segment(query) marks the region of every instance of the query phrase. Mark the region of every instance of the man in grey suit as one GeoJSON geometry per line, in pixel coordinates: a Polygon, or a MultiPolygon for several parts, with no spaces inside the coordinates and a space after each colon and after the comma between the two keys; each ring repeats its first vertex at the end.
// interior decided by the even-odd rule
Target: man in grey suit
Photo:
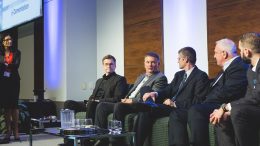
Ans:
{"type": "Polygon", "coordinates": [[[156,91],[157,91],[166,87],[167,85],[167,79],[165,75],[159,71],[160,60],[159,55],[153,52],[150,52],[145,55],[144,60],[145,73],[140,75],[137,79],[133,86],[130,90],[125,98],[120,101],[122,102],[114,103],[109,103],[107,102],[99,103],[96,110],[96,115],[95,124],[100,127],[103,128],[107,128],[107,118],[110,113],[114,113],[114,119],[122,121],[122,126],[124,122],[124,117],[129,113],[135,113],[144,110],[141,105],[140,107],[138,103],[142,102],[142,98],[141,98],[145,92],[156,91]]]}

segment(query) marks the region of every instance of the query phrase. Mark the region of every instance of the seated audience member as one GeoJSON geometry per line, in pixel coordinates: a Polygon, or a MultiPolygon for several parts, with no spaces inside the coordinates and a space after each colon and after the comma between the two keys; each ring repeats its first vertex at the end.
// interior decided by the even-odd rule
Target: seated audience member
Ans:
{"type": "Polygon", "coordinates": [[[99,102],[109,102],[114,103],[119,101],[123,98],[124,98],[127,92],[128,86],[127,88],[127,83],[125,77],[123,77],[115,73],[116,65],[116,59],[111,55],[107,55],[103,57],[102,62],[103,68],[105,73],[102,78],[98,79],[96,82],[95,87],[91,96],[90,96],[86,105],[82,102],[70,101],[65,102],[65,108],[67,108],[75,110],[75,112],[84,110],[85,108],[84,107],[86,106],[86,118],[90,118],[95,119],[95,113],[96,107],[99,102]]]}
{"type": "Polygon", "coordinates": [[[179,144],[179,140],[187,142],[186,145],[188,145],[188,137],[178,137],[179,133],[187,132],[185,131],[180,131],[183,129],[178,127],[187,127],[187,115],[189,107],[194,104],[200,103],[204,100],[209,81],[206,73],[198,69],[199,68],[195,65],[196,61],[196,53],[194,49],[190,47],[184,47],[178,51],[178,60],[179,68],[183,70],[176,73],[173,80],[166,88],[157,92],[153,92],[147,93],[143,96],[143,100],[145,101],[150,98],[154,100],[161,97],[161,100],[164,100],[163,104],[158,104],[158,106],[152,107],[149,112],[138,113],[138,117],[137,124],[135,127],[136,135],[136,141],[138,146],[142,146],[146,138],[152,130],[153,122],[158,118],[170,115],[169,126],[169,145],[179,144]],[[180,117],[182,122],[174,121],[176,116],[180,117]]]}
{"type": "Polygon", "coordinates": [[[215,110],[210,116],[210,122],[216,125],[217,139],[218,145],[223,146],[258,146],[259,144],[260,110],[260,64],[260,33],[246,33],[242,35],[239,41],[239,47],[241,56],[244,61],[251,64],[251,65],[247,72],[248,85],[245,97],[237,100],[228,102],[224,102],[219,109],[215,110]]]}
{"type": "Polygon", "coordinates": [[[96,115],[95,124],[102,128],[107,128],[107,118],[109,114],[114,112],[114,117],[117,121],[118,120],[122,121],[122,125],[124,125],[124,118],[126,114],[140,112],[138,111],[143,110],[141,106],[135,106],[137,103],[142,102],[142,97],[145,92],[149,92],[153,90],[157,91],[166,87],[167,85],[167,80],[166,76],[159,71],[160,60],[159,55],[153,52],[150,52],[145,55],[144,60],[144,67],[146,72],[145,73],[140,75],[135,82],[133,87],[130,90],[124,99],[121,99],[121,102],[115,103],[103,102],[98,104],[96,111],[96,115]]]}
{"type": "MultiPolygon", "coordinates": [[[[214,58],[216,59],[217,65],[221,66],[223,70],[211,83],[207,93],[205,101],[201,104],[192,105],[188,112],[188,121],[189,127],[191,131],[191,137],[190,142],[192,146],[209,146],[209,116],[215,109],[219,108],[222,103],[226,103],[243,97],[246,91],[247,82],[246,73],[248,66],[247,64],[243,63],[242,59],[237,55],[237,51],[235,43],[232,40],[224,38],[216,42],[214,53],[214,58]]],[[[178,136],[181,137],[187,136],[187,132],[185,133],[179,133],[178,136]]],[[[182,119],[179,117],[175,117],[176,121],[181,121],[182,119]]],[[[186,144],[184,141],[179,144],[186,144]]],[[[188,127],[181,127],[186,129],[188,127]]],[[[175,121],[170,121],[174,123],[175,121]]]]}

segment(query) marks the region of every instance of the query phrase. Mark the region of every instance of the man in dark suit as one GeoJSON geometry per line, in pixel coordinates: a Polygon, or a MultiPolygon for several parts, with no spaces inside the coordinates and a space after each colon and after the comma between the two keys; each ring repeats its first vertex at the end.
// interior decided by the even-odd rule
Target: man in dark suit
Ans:
{"type": "Polygon", "coordinates": [[[199,68],[195,65],[196,61],[196,53],[194,49],[190,47],[185,47],[180,49],[178,53],[179,56],[178,59],[179,68],[183,70],[176,73],[171,83],[165,88],[157,92],[153,92],[147,93],[143,96],[143,100],[145,101],[150,98],[154,100],[164,100],[163,104],[158,104],[158,106],[152,107],[149,112],[139,113],[137,122],[136,131],[136,140],[138,146],[143,146],[145,139],[151,131],[153,123],[156,119],[161,117],[170,115],[169,130],[169,141],[170,145],[177,143],[180,139],[184,139],[184,141],[188,141],[188,137],[178,137],[179,132],[184,132],[179,130],[179,127],[187,127],[187,112],[190,106],[196,103],[201,103],[204,99],[206,94],[205,89],[208,85],[208,77],[206,73],[198,69],[199,68]],[[184,123],[176,122],[171,122],[176,116],[181,117],[183,122],[184,123]]]}
{"type": "Polygon", "coordinates": [[[144,60],[145,73],[140,75],[137,79],[133,86],[130,90],[125,98],[120,101],[122,102],[115,103],[111,103],[105,102],[98,104],[96,112],[96,122],[95,124],[102,128],[107,128],[107,118],[110,113],[114,113],[114,119],[122,121],[122,125],[124,125],[124,116],[130,113],[135,113],[146,109],[141,106],[143,105],[139,106],[141,101],[142,103],[142,98],[141,98],[145,92],[149,92],[153,90],[157,91],[166,87],[167,85],[167,79],[164,74],[162,74],[159,70],[160,60],[159,55],[153,52],[150,52],[145,55],[144,60]]]}
{"type": "Polygon", "coordinates": [[[241,56],[244,61],[251,63],[251,67],[247,70],[248,86],[246,94],[243,98],[227,103],[226,102],[218,109],[213,112],[210,117],[210,122],[215,125],[217,133],[217,140],[219,145],[224,146],[259,146],[260,108],[260,60],[260,33],[247,33],[242,35],[239,41],[239,47],[241,56]]]}
{"type": "MultiPolygon", "coordinates": [[[[193,146],[209,146],[209,131],[208,127],[209,121],[209,117],[213,110],[219,108],[222,103],[226,103],[240,98],[244,96],[246,89],[247,83],[246,72],[248,65],[244,63],[238,55],[237,57],[237,52],[235,43],[232,40],[224,38],[216,42],[214,58],[216,59],[217,65],[221,66],[223,70],[223,73],[221,73],[215,78],[211,84],[207,95],[205,100],[202,104],[198,104],[194,105],[189,109],[188,114],[188,122],[191,132],[191,137],[190,141],[193,146]]],[[[176,118],[177,120],[180,118],[176,118]]]]}
{"type": "Polygon", "coordinates": [[[110,102],[115,103],[119,101],[123,98],[124,98],[127,92],[127,83],[125,77],[123,77],[115,73],[116,65],[116,58],[111,55],[107,55],[103,57],[102,62],[103,68],[105,73],[102,78],[99,78],[96,82],[96,84],[92,94],[89,98],[87,104],[86,106],[86,104],[82,102],[72,101],[70,100],[65,102],[64,107],[71,109],[76,111],[74,112],[82,111],[86,111],[86,118],[90,118],[94,120],[95,118],[95,114],[96,108],[99,102],[110,102]]]}

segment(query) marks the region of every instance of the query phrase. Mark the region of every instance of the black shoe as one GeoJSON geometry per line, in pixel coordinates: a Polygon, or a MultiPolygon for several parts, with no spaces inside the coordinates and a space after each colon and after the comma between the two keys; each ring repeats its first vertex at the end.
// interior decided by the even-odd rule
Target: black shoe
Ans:
{"type": "Polygon", "coordinates": [[[6,144],[10,143],[10,138],[5,138],[1,140],[0,139],[0,144],[6,144]]]}

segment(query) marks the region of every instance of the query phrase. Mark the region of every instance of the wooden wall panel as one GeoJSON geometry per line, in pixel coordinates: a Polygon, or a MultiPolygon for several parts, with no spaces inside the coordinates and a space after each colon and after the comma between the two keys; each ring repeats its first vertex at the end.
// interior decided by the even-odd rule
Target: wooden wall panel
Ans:
{"type": "Polygon", "coordinates": [[[214,57],[214,53],[215,41],[225,37],[229,38],[235,41],[236,45],[238,42],[238,40],[241,35],[246,32],[260,32],[260,4],[259,0],[207,0],[207,21],[208,39],[209,69],[209,73],[210,77],[214,77],[218,73],[220,69],[216,64],[214,57]]]}
{"type": "Polygon", "coordinates": [[[148,52],[153,51],[159,54],[161,58],[161,71],[163,71],[163,60],[162,27],[162,10],[161,8],[162,4],[161,0],[124,0],[124,53],[125,63],[124,68],[125,76],[127,79],[128,83],[133,83],[140,74],[144,72],[144,55],[148,52]]]}

